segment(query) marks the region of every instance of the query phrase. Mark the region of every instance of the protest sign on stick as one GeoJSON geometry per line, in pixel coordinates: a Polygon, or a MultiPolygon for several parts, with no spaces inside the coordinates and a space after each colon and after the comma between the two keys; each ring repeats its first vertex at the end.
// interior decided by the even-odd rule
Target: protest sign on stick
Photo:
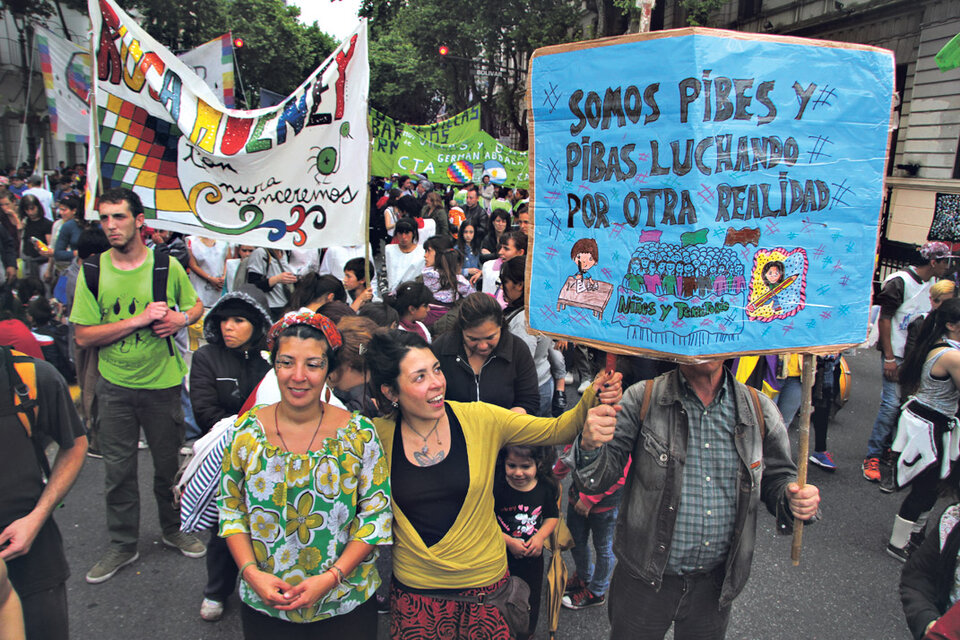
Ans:
{"type": "Polygon", "coordinates": [[[548,47],[534,53],[529,76],[530,138],[534,230],[527,277],[527,307],[531,329],[618,353],[643,354],[685,362],[735,355],[787,352],[829,353],[863,342],[866,335],[893,92],[894,60],[890,51],[860,45],[692,28],[548,47]]]}
{"type": "Polygon", "coordinates": [[[212,90],[192,69],[152,38],[112,0],[88,0],[94,40],[96,126],[88,160],[89,184],[132,189],[142,198],[149,226],[240,243],[286,249],[361,245],[365,239],[369,146],[367,131],[368,67],[366,22],[362,23],[282,104],[272,108],[249,111],[228,110],[212,90]]]}
{"type": "MultiPolygon", "coordinates": [[[[526,282],[528,320],[531,329],[620,353],[649,355],[684,362],[778,352],[803,352],[803,388],[798,485],[805,485],[814,357],[808,354],[835,352],[865,340],[893,100],[893,53],[874,47],[693,28],[551,47],[534,52],[529,79],[531,174],[534,232],[526,282]]],[[[792,561],[799,562],[803,523],[796,523],[792,561]]]]}

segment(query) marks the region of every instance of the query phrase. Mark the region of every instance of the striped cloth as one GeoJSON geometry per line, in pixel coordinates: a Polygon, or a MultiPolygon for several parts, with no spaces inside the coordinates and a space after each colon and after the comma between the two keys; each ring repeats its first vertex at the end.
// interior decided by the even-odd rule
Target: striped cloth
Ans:
{"type": "Polygon", "coordinates": [[[194,444],[194,457],[189,463],[183,475],[180,503],[181,532],[193,533],[218,527],[219,518],[216,500],[222,476],[222,465],[224,450],[233,437],[236,415],[220,421],[203,437],[194,444]]]}

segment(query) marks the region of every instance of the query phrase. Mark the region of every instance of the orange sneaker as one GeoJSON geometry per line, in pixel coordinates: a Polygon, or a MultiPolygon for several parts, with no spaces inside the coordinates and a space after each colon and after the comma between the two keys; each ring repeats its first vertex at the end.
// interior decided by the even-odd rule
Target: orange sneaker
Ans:
{"type": "Polygon", "coordinates": [[[872,482],[880,482],[881,476],[879,468],[879,457],[875,456],[873,457],[869,457],[864,460],[862,464],[862,474],[865,479],[872,482]]]}

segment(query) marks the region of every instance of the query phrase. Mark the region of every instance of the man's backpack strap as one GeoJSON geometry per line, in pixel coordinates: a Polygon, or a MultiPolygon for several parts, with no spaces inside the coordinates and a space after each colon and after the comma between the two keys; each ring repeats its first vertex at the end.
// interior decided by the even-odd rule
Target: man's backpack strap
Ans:
{"type": "MultiPolygon", "coordinates": [[[[163,302],[165,305],[167,301],[167,284],[170,266],[170,255],[169,251],[160,251],[154,250],[154,264],[152,274],[152,294],[154,302],[163,302]]],[[[168,336],[166,340],[169,355],[174,357],[175,353],[172,337],[168,336]]]]}
{"type": "Polygon", "coordinates": [[[99,289],[100,259],[102,253],[97,253],[89,256],[82,262],[82,269],[84,280],[88,290],[90,291],[94,299],[98,301],[99,289]]]}
{"type": "Polygon", "coordinates": [[[760,430],[761,440],[765,439],[766,431],[764,414],[760,402],[759,394],[756,388],[748,386],[753,402],[760,430]]]}
{"type": "Polygon", "coordinates": [[[654,384],[656,379],[651,379],[646,382],[641,406],[639,416],[640,423],[642,424],[647,414],[652,397],[654,384]]]}
{"type": "MultiPolygon", "coordinates": [[[[170,259],[169,252],[154,250],[154,267],[152,273],[152,292],[153,300],[166,303],[167,299],[166,291],[169,272],[170,259]]],[[[92,255],[85,259],[82,265],[82,270],[85,283],[95,300],[99,301],[99,286],[100,266],[102,253],[92,255]]],[[[169,336],[166,340],[169,354],[174,356],[174,348],[172,340],[169,336]]]]}
{"type": "Polygon", "coordinates": [[[169,273],[170,261],[170,252],[154,251],[154,266],[152,276],[152,285],[153,301],[166,303],[167,299],[167,282],[169,273]]]}
{"type": "Polygon", "coordinates": [[[51,471],[50,466],[36,432],[36,423],[39,406],[37,395],[36,365],[29,356],[13,350],[6,346],[0,346],[0,351],[6,368],[7,378],[10,382],[13,392],[13,400],[18,417],[33,445],[38,462],[46,478],[50,477],[51,471]]]}
{"type": "MultiPolygon", "coordinates": [[[[159,251],[154,251],[154,266],[152,274],[152,289],[153,301],[166,302],[167,298],[166,292],[169,273],[170,257],[169,252],[159,251]]],[[[84,260],[82,267],[85,283],[94,298],[98,300],[99,287],[100,263],[102,252],[90,256],[84,260]]]]}

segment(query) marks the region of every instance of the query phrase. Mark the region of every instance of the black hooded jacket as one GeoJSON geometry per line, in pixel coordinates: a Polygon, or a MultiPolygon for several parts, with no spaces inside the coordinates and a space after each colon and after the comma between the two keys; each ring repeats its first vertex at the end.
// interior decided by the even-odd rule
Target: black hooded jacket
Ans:
{"type": "Polygon", "coordinates": [[[261,343],[271,325],[269,312],[263,292],[252,285],[247,284],[223,296],[211,309],[204,322],[204,336],[208,343],[194,353],[190,373],[190,395],[195,417],[202,432],[206,433],[217,422],[223,418],[237,413],[247,398],[271,367],[260,354],[261,343]],[[254,331],[247,349],[229,349],[224,344],[219,324],[223,318],[219,311],[228,301],[245,303],[250,309],[254,331]]]}
{"type": "Polygon", "coordinates": [[[913,637],[918,640],[925,636],[927,626],[943,615],[951,608],[950,597],[956,578],[956,571],[960,549],[960,524],[954,525],[941,546],[940,519],[936,523],[921,544],[910,556],[903,568],[900,585],[900,593],[904,614],[913,637]]]}

